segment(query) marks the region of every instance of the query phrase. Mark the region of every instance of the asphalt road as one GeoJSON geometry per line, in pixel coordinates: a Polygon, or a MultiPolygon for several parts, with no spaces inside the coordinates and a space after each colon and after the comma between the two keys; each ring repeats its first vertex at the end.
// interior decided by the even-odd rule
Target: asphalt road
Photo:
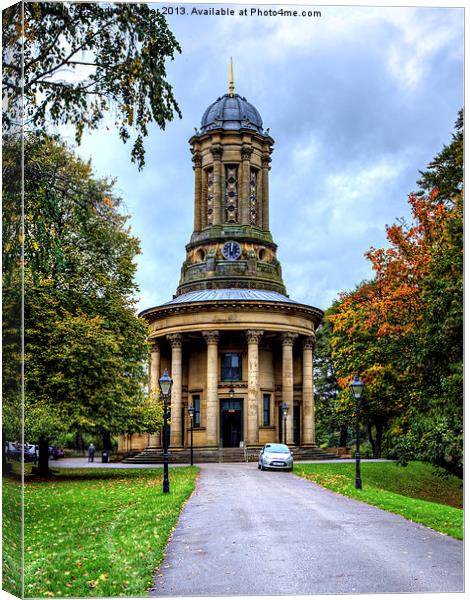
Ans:
{"type": "Polygon", "coordinates": [[[153,596],[317,594],[418,592],[463,592],[463,546],[461,542],[408,521],[403,518],[331,492],[289,473],[257,471],[256,464],[216,464],[203,466],[196,491],[186,505],[167,549],[167,555],[156,575],[153,596]]]}

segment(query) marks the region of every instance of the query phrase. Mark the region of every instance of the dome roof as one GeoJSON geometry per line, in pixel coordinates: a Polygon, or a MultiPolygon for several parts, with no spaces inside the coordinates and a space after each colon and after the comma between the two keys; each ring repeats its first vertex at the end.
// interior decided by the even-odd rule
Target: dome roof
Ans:
{"type": "Polygon", "coordinates": [[[216,128],[222,128],[226,130],[237,130],[243,127],[257,132],[263,134],[263,125],[261,117],[257,109],[243,97],[237,94],[226,94],[220,97],[205,110],[201,122],[201,129],[199,133],[204,133],[216,128]]]}

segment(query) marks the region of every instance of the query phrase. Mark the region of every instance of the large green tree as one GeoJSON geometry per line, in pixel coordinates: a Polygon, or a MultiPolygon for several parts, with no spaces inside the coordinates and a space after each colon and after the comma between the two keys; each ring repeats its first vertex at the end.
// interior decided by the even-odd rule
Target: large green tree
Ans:
{"type": "MultiPolygon", "coordinates": [[[[146,324],[136,317],[133,297],[136,291],[134,260],[139,251],[139,242],[131,234],[121,209],[121,200],[113,193],[113,182],[95,179],[90,164],[82,161],[59,140],[45,135],[30,135],[25,138],[24,187],[24,243],[14,230],[6,230],[8,237],[4,247],[5,261],[13,260],[22,244],[24,252],[25,379],[26,436],[40,441],[40,469],[47,470],[45,453],[49,439],[62,431],[87,431],[98,434],[157,429],[160,416],[158,407],[145,396],[145,367],[148,356],[146,324]]],[[[8,142],[4,170],[13,172],[18,166],[14,158],[19,142],[12,139],[8,142]]],[[[6,193],[4,201],[13,201],[6,193]]]]}
{"type": "Polygon", "coordinates": [[[169,29],[163,15],[147,4],[63,2],[22,2],[5,9],[3,16],[3,70],[4,78],[3,99],[9,101],[9,110],[4,113],[4,124],[9,131],[23,124],[30,131],[48,129],[52,126],[69,123],[75,126],[78,144],[85,129],[95,129],[103,122],[113,117],[120,138],[125,142],[133,135],[132,159],[142,168],[145,156],[144,139],[148,134],[149,125],[154,121],[161,128],[176,115],[181,115],[172,87],[166,78],[166,64],[181,48],[169,29]],[[16,98],[24,97],[24,103],[17,103],[16,98]]]}

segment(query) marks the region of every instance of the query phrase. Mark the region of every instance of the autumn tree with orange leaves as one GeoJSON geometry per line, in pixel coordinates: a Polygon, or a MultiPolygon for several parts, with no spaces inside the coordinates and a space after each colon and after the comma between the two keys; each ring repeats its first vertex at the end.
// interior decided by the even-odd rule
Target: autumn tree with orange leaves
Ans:
{"type": "Polygon", "coordinates": [[[388,248],[371,248],[365,255],[371,261],[375,277],[370,281],[364,282],[351,292],[343,294],[327,315],[332,324],[330,344],[332,357],[341,390],[337,402],[337,416],[352,415],[352,403],[347,386],[356,371],[367,385],[361,413],[374,456],[380,456],[385,439],[388,453],[405,461],[413,457],[420,457],[457,474],[462,475],[462,400],[463,248],[463,196],[462,173],[463,121],[460,113],[453,139],[434,160],[422,175],[420,193],[410,195],[411,223],[403,219],[387,228],[388,248]],[[442,190],[437,186],[442,179],[442,190]]]}

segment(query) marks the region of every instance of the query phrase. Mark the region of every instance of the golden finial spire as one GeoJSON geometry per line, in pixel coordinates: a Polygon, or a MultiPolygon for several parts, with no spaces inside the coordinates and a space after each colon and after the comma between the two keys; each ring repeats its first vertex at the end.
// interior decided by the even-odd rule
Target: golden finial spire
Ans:
{"type": "Polygon", "coordinates": [[[233,97],[234,93],[234,86],[233,67],[233,61],[231,56],[230,61],[230,74],[229,91],[230,97],[233,97]]]}

